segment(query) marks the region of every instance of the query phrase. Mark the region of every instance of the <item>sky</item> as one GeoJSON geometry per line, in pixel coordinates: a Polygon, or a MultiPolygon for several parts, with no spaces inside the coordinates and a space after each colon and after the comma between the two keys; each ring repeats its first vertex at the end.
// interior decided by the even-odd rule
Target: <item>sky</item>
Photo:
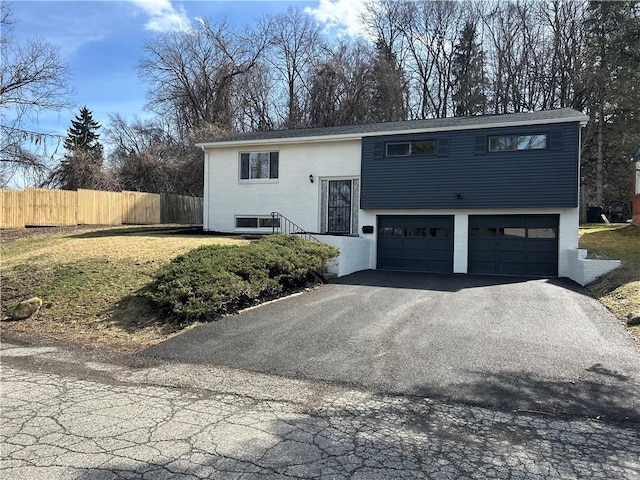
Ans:
{"type": "Polygon", "coordinates": [[[356,35],[360,26],[358,11],[364,0],[196,0],[184,1],[162,0],[133,0],[111,1],[82,0],[76,1],[47,1],[9,0],[13,23],[13,41],[25,43],[30,39],[41,38],[58,48],[62,60],[68,63],[72,73],[73,101],[75,108],[67,111],[42,113],[29,129],[46,133],[65,135],[70,122],[84,105],[93,112],[94,119],[106,126],[110,113],[119,113],[127,119],[151,114],[144,109],[147,87],[139,78],[136,67],[143,54],[144,44],[163,32],[186,30],[200,17],[215,22],[225,20],[236,26],[250,25],[264,14],[279,14],[292,5],[300,8],[318,22],[326,35],[356,35]]]}

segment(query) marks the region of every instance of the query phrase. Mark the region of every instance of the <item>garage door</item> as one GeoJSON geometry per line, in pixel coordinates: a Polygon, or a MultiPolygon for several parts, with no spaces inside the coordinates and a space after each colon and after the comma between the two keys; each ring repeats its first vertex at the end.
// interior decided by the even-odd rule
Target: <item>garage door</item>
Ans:
{"type": "Polygon", "coordinates": [[[453,245],[454,223],[453,216],[378,216],[378,240],[377,265],[379,269],[406,270],[449,273],[453,271],[453,245]]]}
{"type": "Polygon", "coordinates": [[[501,216],[478,215],[469,217],[469,273],[502,274],[509,274],[539,276],[558,276],[558,231],[559,219],[558,215],[507,215],[501,216]]]}

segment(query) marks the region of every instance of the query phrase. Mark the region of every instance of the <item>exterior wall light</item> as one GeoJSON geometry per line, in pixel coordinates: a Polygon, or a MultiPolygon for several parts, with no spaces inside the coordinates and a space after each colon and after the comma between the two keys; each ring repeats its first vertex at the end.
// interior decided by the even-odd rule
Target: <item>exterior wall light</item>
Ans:
{"type": "Polygon", "coordinates": [[[313,174],[310,174],[308,178],[309,178],[310,183],[314,183],[314,178],[313,174]]]}

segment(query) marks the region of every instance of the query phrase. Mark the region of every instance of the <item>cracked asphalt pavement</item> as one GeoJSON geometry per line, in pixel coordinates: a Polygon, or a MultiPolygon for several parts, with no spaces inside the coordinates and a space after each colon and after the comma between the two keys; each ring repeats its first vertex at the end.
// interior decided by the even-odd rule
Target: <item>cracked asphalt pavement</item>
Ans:
{"type": "Polygon", "coordinates": [[[4,342],[1,349],[2,363],[0,444],[1,448],[0,478],[15,479],[256,479],[260,478],[375,479],[418,478],[448,479],[501,478],[508,479],[640,479],[640,426],[636,423],[604,422],[595,418],[544,415],[534,411],[498,410],[404,395],[390,395],[325,383],[290,379],[228,368],[104,356],[52,346],[32,347],[4,342]]]}

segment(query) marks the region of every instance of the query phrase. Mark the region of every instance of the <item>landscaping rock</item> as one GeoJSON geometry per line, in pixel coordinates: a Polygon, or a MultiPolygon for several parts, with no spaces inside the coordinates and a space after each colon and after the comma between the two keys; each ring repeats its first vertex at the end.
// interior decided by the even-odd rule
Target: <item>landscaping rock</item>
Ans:
{"type": "Polygon", "coordinates": [[[37,297],[32,298],[21,302],[14,308],[9,317],[12,320],[24,320],[29,318],[35,314],[41,307],[43,303],[41,299],[37,297]]]}
{"type": "Polygon", "coordinates": [[[640,312],[632,312],[627,315],[627,325],[631,326],[640,325],[640,312]]]}

